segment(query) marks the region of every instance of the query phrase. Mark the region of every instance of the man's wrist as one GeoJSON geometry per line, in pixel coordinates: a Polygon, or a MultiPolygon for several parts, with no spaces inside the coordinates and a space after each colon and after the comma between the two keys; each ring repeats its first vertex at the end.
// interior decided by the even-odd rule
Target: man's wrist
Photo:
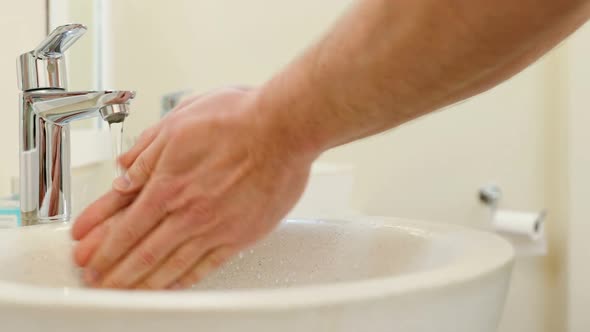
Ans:
{"type": "Polygon", "coordinates": [[[297,95],[297,85],[282,81],[282,77],[278,77],[253,91],[253,111],[255,120],[263,132],[268,142],[284,152],[287,159],[313,162],[325,149],[320,136],[316,134],[320,128],[307,113],[313,111],[307,103],[297,101],[306,97],[297,95]]]}

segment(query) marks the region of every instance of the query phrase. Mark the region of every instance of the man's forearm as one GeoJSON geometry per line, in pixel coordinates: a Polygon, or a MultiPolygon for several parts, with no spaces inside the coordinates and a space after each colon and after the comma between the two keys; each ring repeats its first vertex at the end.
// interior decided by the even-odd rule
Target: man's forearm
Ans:
{"type": "Polygon", "coordinates": [[[266,84],[259,93],[259,105],[265,121],[270,121],[299,149],[320,151],[391,128],[412,119],[486,90],[517,73],[550,49],[586,21],[589,14],[588,1],[558,0],[497,0],[361,0],[333,28],[325,37],[266,84]]]}

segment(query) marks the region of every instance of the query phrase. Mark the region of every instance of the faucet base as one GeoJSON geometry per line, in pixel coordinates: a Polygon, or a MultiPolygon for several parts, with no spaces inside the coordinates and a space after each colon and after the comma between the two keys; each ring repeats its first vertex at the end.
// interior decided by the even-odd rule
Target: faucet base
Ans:
{"type": "Polygon", "coordinates": [[[54,223],[59,223],[68,222],[70,218],[61,216],[57,217],[44,218],[42,219],[38,218],[37,211],[25,212],[21,211],[21,226],[29,226],[54,223]]]}

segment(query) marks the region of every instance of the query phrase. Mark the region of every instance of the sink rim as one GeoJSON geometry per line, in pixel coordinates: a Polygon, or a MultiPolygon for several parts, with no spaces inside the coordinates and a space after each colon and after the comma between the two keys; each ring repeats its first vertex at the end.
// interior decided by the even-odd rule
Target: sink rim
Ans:
{"type": "MultiPolygon", "coordinates": [[[[284,222],[313,223],[337,223],[341,225],[349,224],[356,228],[367,222],[372,227],[393,227],[420,237],[433,238],[452,232],[477,245],[447,264],[432,269],[393,276],[332,283],[295,286],[286,288],[190,291],[130,291],[102,290],[83,288],[60,288],[30,285],[0,280],[0,305],[5,304],[25,306],[36,306],[67,307],[79,309],[90,308],[108,310],[129,310],[182,311],[259,310],[274,311],[286,309],[326,306],[401,295],[415,292],[446,288],[482,278],[510,266],[514,259],[514,250],[506,240],[494,234],[461,226],[389,217],[356,217],[348,220],[308,219],[289,219],[284,222]]],[[[0,230],[0,232],[25,231],[30,228],[0,230]]],[[[46,227],[42,225],[28,227],[46,227]]]]}

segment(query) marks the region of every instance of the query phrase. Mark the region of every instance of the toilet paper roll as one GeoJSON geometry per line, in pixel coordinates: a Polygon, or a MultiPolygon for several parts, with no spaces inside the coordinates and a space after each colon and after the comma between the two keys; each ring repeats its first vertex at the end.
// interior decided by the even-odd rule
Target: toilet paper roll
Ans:
{"type": "Polygon", "coordinates": [[[495,231],[512,235],[525,236],[533,240],[539,240],[543,238],[544,230],[544,226],[545,212],[528,212],[504,210],[499,210],[494,213],[492,220],[492,224],[495,231]]]}

